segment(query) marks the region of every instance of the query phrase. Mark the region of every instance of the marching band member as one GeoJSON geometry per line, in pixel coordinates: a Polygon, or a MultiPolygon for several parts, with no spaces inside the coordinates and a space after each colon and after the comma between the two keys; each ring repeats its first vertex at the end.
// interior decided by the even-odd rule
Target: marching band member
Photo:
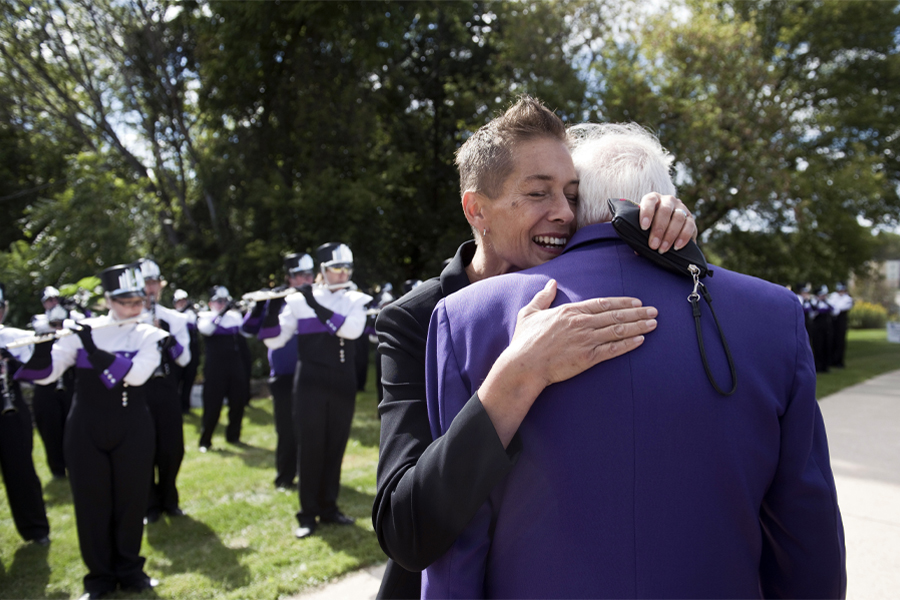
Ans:
{"type": "Polygon", "coordinates": [[[183,516],[184,512],[180,509],[176,480],[184,455],[183,419],[177,387],[182,368],[191,361],[190,338],[187,317],[175,310],[164,307],[158,303],[163,284],[159,266],[154,261],[144,258],[139,262],[144,283],[145,298],[143,315],[148,322],[168,332],[175,342],[161,357],[161,363],[146,385],[147,404],[154,421],[156,436],[156,449],[153,468],[150,473],[151,485],[146,520],[147,524],[156,522],[163,511],[174,517],[183,516]]]}
{"type": "Polygon", "coordinates": [[[828,372],[830,367],[833,352],[832,307],[827,301],[828,293],[828,287],[823,285],[819,290],[814,300],[816,313],[813,319],[811,341],[817,372],[828,372]]]}
{"type": "Polygon", "coordinates": [[[48,522],[43,499],[41,483],[36,473],[32,459],[33,439],[31,415],[23,399],[18,381],[14,380],[14,375],[21,365],[31,358],[35,346],[31,345],[6,350],[6,345],[19,339],[32,337],[32,333],[19,329],[6,327],[2,324],[8,308],[4,283],[0,283],[0,466],[14,523],[23,539],[45,546],[50,543],[48,522]]]}
{"type": "MultiPolygon", "coordinates": [[[[294,374],[297,363],[297,349],[299,341],[292,339],[280,348],[267,350],[270,369],[269,388],[273,398],[273,410],[277,438],[276,449],[276,473],[275,486],[282,489],[294,488],[298,471],[297,464],[298,450],[294,428],[293,412],[294,408],[293,395],[294,374]]],[[[263,339],[271,332],[261,329],[265,322],[277,328],[279,314],[286,303],[283,297],[258,302],[244,320],[244,332],[253,335],[259,334],[263,339]]],[[[304,253],[294,253],[284,257],[284,266],[288,284],[271,290],[275,293],[313,283],[314,277],[314,263],[312,257],[304,253]]]]}
{"type": "Polygon", "coordinates": [[[846,286],[842,283],[838,283],[835,290],[827,299],[828,304],[832,306],[833,347],[830,365],[839,368],[844,368],[847,330],[849,313],[854,304],[854,299],[848,294],[846,286]]]}
{"type": "Polygon", "coordinates": [[[132,264],[111,266],[99,275],[110,311],[106,316],[87,319],[76,325],[75,335],[60,338],[53,344],[36,344],[33,355],[16,376],[46,384],[55,381],[66,369],[75,366],[76,390],[66,426],[64,448],[73,498],[80,549],[89,573],[84,578],[85,598],[97,598],[121,588],[126,591],[148,590],[158,583],[143,571],[144,559],[140,554],[144,515],[146,511],[154,449],[154,425],[147,406],[145,385],[160,363],[161,353],[169,347],[170,336],[162,330],[143,323],[116,324],[139,316],[143,308],[144,285],[139,265],[132,264]]]}
{"type": "Polygon", "coordinates": [[[180,373],[178,384],[181,409],[183,414],[190,414],[192,389],[195,380],[199,364],[201,343],[200,342],[200,335],[197,329],[197,323],[198,313],[196,307],[191,303],[188,293],[182,289],[177,289],[173,296],[174,309],[186,317],[190,340],[190,360],[180,373]]]}
{"type": "Polygon", "coordinates": [[[239,445],[244,409],[248,400],[249,385],[241,344],[246,344],[240,330],[243,323],[243,317],[240,312],[231,308],[231,296],[225,286],[214,286],[211,291],[208,305],[210,310],[201,312],[198,316],[198,330],[204,336],[206,360],[204,365],[203,408],[202,424],[199,446],[201,452],[207,452],[212,444],[212,437],[220,416],[224,399],[228,397],[228,424],[226,430],[226,442],[239,445]]]}
{"type": "Polygon", "coordinates": [[[317,248],[316,257],[320,264],[322,284],[313,285],[305,284],[299,288],[300,293],[288,296],[276,326],[259,334],[270,349],[282,348],[298,333],[298,353],[294,389],[295,407],[294,416],[299,448],[299,488],[300,510],[296,515],[300,526],[294,532],[297,538],[309,537],[315,530],[317,516],[320,523],[353,524],[354,520],[340,512],[337,505],[342,460],[349,434],[355,403],[356,387],[354,361],[354,341],[362,335],[366,321],[366,306],[371,299],[368,295],[350,289],[353,257],[349,247],[341,243],[327,243],[317,248]]]}
{"type": "MultiPolygon", "coordinates": [[[[44,385],[35,385],[32,400],[32,407],[34,414],[34,420],[43,443],[48,465],[53,476],[60,479],[66,477],[63,444],[65,422],[70,409],[74,390],[74,370],[69,369],[55,383],[44,385]]],[[[45,312],[32,317],[32,326],[36,334],[48,333],[62,329],[64,320],[69,319],[79,321],[84,319],[84,315],[76,310],[69,310],[61,303],[59,290],[52,286],[43,288],[41,300],[45,312]]]]}

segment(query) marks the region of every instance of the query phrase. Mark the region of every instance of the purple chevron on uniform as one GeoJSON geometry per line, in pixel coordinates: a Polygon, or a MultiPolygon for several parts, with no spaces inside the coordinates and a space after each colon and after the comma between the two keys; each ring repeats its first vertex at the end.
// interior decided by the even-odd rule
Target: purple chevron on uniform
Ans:
{"type": "Polygon", "coordinates": [[[335,313],[324,323],[316,317],[303,318],[298,320],[297,329],[297,334],[302,335],[317,333],[328,333],[334,335],[343,324],[346,319],[345,316],[335,313]]]}
{"type": "Polygon", "coordinates": [[[43,379],[49,376],[52,371],[52,363],[46,367],[38,370],[33,369],[29,369],[23,366],[18,369],[14,375],[13,379],[19,381],[33,381],[43,379]]]}
{"type": "Polygon", "coordinates": [[[174,346],[170,347],[168,351],[172,359],[176,359],[184,352],[184,348],[181,344],[176,341],[174,346]]]}
{"type": "MultiPolygon", "coordinates": [[[[97,374],[101,381],[107,389],[112,389],[128,372],[132,366],[132,358],[138,353],[130,351],[117,351],[115,359],[111,365],[102,372],[98,372],[97,374]]],[[[89,360],[87,352],[83,348],[79,348],[76,354],[75,368],[81,369],[96,370],[89,360]]]]}
{"type": "MultiPolygon", "coordinates": [[[[691,280],[662,270],[637,255],[618,238],[610,224],[580,229],[560,257],[531,270],[484,280],[446,298],[435,308],[428,337],[428,408],[434,436],[441,435],[487,375],[491,365],[509,343],[519,311],[551,277],[559,281],[555,305],[597,297],[634,296],[659,309],[658,326],[636,351],[599,365],[570,380],[545,389],[518,430],[523,449],[518,462],[451,549],[424,573],[423,597],[605,598],[665,598],[840,597],[846,593],[846,578],[843,533],[822,418],[815,397],[815,374],[801,306],[791,292],[779,286],[720,268],[706,282],[736,363],[738,386],[729,398],[715,392],[703,369],[688,295],[692,289],[691,280]]],[[[701,302],[704,339],[711,369],[722,387],[730,387],[729,369],[708,307],[701,302]]]]}

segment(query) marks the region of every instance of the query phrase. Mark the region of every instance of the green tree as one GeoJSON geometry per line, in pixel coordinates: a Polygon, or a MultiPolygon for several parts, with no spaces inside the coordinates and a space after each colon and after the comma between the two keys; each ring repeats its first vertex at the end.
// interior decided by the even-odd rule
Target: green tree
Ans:
{"type": "Polygon", "coordinates": [[[452,155],[469,131],[482,124],[519,91],[538,93],[568,116],[578,111],[583,88],[562,49],[566,36],[563,3],[477,3],[403,2],[246,3],[210,3],[210,15],[197,14],[200,104],[209,122],[209,172],[216,172],[217,194],[233,219],[242,222],[242,255],[216,257],[210,271],[237,269],[241,281],[251,286],[280,273],[279,254],[291,250],[309,250],[326,241],[338,239],[348,242],[357,254],[357,278],[367,283],[430,276],[469,234],[459,210],[458,180],[452,155]]]}
{"type": "MultiPolygon", "coordinates": [[[[871,236],[856,220],[858,214],[879,223],[897,216],[896,188],[883,159],[856,136],[839,147],[814,141],[838,90],[832,87],[817,103],[810,100],[808,72],[798,68],[799,55],[793,56],[772,40],[772,29],[736,13],[733,6],[756,15],[750,3],[717,3],[689,1],[690,18],[670,12],[635,20],[635,26],[596,52],[591,67],[598,83],[593,91],[595,119],[636,121],[655,130],[676,158],[676,179],[681,197],[693,210],[708,250],[728,266],[781,283],[810,280],[832,281],[845,278],[850,270],[860,268],[871,252],[871,236]]],[[[827,32],[821,21],[815,25],[804,21],[804,28],[827,32]]],[[[763,8],[777,5],[789,11],[795,3],[763,3],[763,8]]],[[[850,117],[830,114],[835,123],[845,123],[850,117]]],[[[837,44],[850,54],[849,39],[837,44]]],[[[871,12],[856,20],[871,23],[871,12]]],[[[775,27],[776,40],[785,32],[775,27]]]]}
{"type": "MultiPolygon", "coordinates": [[[[0,34],[5,42],[0,48],[0,68],[15,85],[18,110],[32,118],[43,118],[66,126],[66,135],[76,137],[81,148],[99,155],[115,156],[108,164],[120,169],[121,177],[139,180],[144,191],[155,200],[158,229],[169,246],[178,246],[183,240],[177,223],[182,217],[191,220],[185,209],[193,179],[192,164],[198,159],[192,143],[192,115],[185,103],[190,75],[187,49],[181,43],[185,36],[177,35],[181,5],[165,2],[62,1],[42,0],[26,3],[6,0],[0,4],[0,34]]],[[[186,225],[181,231],[194,231],[186,225]]]]}

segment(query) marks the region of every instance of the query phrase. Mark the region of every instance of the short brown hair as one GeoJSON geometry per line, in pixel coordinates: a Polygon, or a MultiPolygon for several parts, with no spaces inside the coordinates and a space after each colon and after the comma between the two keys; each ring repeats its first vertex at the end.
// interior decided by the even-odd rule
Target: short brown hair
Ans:
{"type": "Polygon", "coordinates": [[[513,171],[513,148],[523,141],[545,137],[556,139],[567,144],[566,130],[562,120],[539,100],[523,94],[503,115],[495,118],[475,132],[456,152],[456,162],[460,175],[460,195],[469,190],[478,191],[492,199],[498,196],[506,179],[513,171]]]}

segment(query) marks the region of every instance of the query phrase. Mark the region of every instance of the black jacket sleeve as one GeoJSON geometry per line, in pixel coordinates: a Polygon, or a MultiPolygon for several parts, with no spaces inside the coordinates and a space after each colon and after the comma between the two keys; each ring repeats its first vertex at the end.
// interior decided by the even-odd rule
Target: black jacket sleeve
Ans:
{"type": "Polygon", "coordinates": [[[518,435],[505,450],[478,397],[474,395],[453,422],[448,432],[436,440],[432,439],[427,412],[425,384],[425,354],[427,329],[432,309],[440,297],[440,286],[434,286],[431,294],[414,294],[421,302],[401,300],[385,308],[376,321],[385,398],[379,407],[381,418],[381,436],[376,495],[373,511],[373,524],[382,548],[399,565],[410,571],[421,571],[445,553],[488,497],[492,489],[511,469],[520,451],[518,435]]]}

